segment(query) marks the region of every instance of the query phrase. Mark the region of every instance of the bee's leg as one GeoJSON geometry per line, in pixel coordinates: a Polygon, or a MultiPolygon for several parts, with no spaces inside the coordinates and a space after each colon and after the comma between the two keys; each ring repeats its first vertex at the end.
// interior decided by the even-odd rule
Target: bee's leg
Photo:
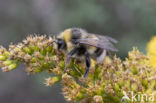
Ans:
{"type": "Polygon", "coordinates": [[[70,62],[72,56],[77,52],[77,48],[75,48],[69,52],[65,65],[65,68],[64,70],[65,72],[70,62]]]}
{"type": "Polygon", "coordinates": [[[86,70],[84,76],[84,78],[86,78],[88,74],[89,70],[91,66],[91,61],[88,53],[89,52],[85,53],[85,57],[86,65],[86,70]]]}
{"type": "Polygon", "coordinates": [[[108,51],[107,50],[107,55],[112,59],[115,57],[108,51]]]}

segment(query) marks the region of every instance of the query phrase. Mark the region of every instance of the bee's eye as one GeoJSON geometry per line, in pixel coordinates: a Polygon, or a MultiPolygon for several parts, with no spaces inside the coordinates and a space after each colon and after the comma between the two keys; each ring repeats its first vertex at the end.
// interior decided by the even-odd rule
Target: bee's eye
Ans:
{"type": "Polygon", "coordinates": [[[59,50],[64,49],[66,49],[66,45],[65,41],[61,39],[57,39],[58,48],[59,50]]]}
{"type": "Polygon", "coordinates": [[[57,42],[57,44],[61,45],[61,43],[62,45],[64,41],[62,39],[58,39],[57,42]]]}

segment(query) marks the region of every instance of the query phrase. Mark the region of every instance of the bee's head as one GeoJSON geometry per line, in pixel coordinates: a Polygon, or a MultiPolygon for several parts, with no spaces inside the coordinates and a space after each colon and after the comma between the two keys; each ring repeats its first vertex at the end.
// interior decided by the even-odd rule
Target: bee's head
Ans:
{"type": "Polygon", "coordinates": [[[57,37],[57,46],[59,50],[66,50],[67,48],[67,44],[71,39],[71,34],[72,36],[71,32],[72,34],[71,29],[66,29],[66,30],[60,33],[57,37]]]}
{"type": "Polygon", "coordinates": [[[57,43],[56,41],[58,50],[61,50],[66,49],[66,44],[64,40],[60,38],[57,38],[57,43]]]}
{"type": "Polygon", "coordinates": [[[86,33],[84,33],[85,31],[81,29],[77,28],[70,28],[68,29],[67,29],[60,33],[57,37],[57,41],[58,49],[61,50],[65,50],[70,48],[70,49],[76,44],[74,44],[76,40],[81,38],[82,32],[85,36],[86,33]]]}

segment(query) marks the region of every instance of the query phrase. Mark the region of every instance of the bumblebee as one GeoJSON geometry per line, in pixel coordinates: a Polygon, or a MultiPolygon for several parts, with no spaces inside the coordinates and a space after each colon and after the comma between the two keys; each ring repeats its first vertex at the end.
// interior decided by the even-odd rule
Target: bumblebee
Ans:
{"type": "Polygon", "coordinates": [[[112,43],[117,43],[117,40],[114,39],[108,36],[103,36],[95,34],[89,33],[86,30],[78,28],[69,28],[71,29],[67,29],[60,33],[56,38],[56,42],[58,50],[63,51],[66,55],[67,53],[67,59],[65,65],[65,70],[67,69],[68,65],[70,62],[71,58],[76,58],[82,61],[85,61],[86,66],[86,70],[84,76],[84,78],[86,78],[88,73],[91,66],[91,59],[95,60],[97,63],[101,63],[104,59],[108,51],[117,51],[117,50],[113,45],[112,43]]]}

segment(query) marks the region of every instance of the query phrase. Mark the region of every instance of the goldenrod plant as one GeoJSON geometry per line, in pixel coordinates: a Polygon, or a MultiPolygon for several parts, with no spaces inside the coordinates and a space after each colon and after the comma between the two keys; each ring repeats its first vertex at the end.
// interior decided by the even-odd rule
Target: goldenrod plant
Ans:
{"type": "Polygon", "coordinates": [[[156,36],[152,37],[152,38],[148,44],[147,47],[148,54],[150,57],[150,62],[153,68],[156,68],[156,36]]]}
{"type": "MultiPolygon", "coordinates": [[[[44,36],[30,35],[23,42],[16,45],[12,44],[9,45],[9,50],[8,50],[1,46],[0,51],[0,66],[4,72],[8,72],[13,70],[21,63],[25,63],[26,67],[25,71],[31,74],[39,73],[43,71],[54,74],[54,76],[46,79],[46,86],[52,86],[56,83],[61,82],[63,87],[62,90],[64,97],[68,102],[75,103],[134,103],[144,103],[148,102],[152,103],[156,103],[156,70],[153,66],[154,61],[150,59],[152,56],[148,56],[140,52],[137,48],[133,48],[133,50],[128,53],[128,57],[123,61],[119,57],[115,56],[111,59],[107,56],[104,62],[100,64],[96,64],[91,68],[87,77],[83,78],[85,70],[85,64],[78,62],[73,58],[68,67],[67,71],[64,71],[66,56],[62,53],[57,50],[54,44],[50,45],[56,38],[44,36]]],[[[152,51],[152,42],[148,47],[149,53],[153,54],[152,51]]]]}

